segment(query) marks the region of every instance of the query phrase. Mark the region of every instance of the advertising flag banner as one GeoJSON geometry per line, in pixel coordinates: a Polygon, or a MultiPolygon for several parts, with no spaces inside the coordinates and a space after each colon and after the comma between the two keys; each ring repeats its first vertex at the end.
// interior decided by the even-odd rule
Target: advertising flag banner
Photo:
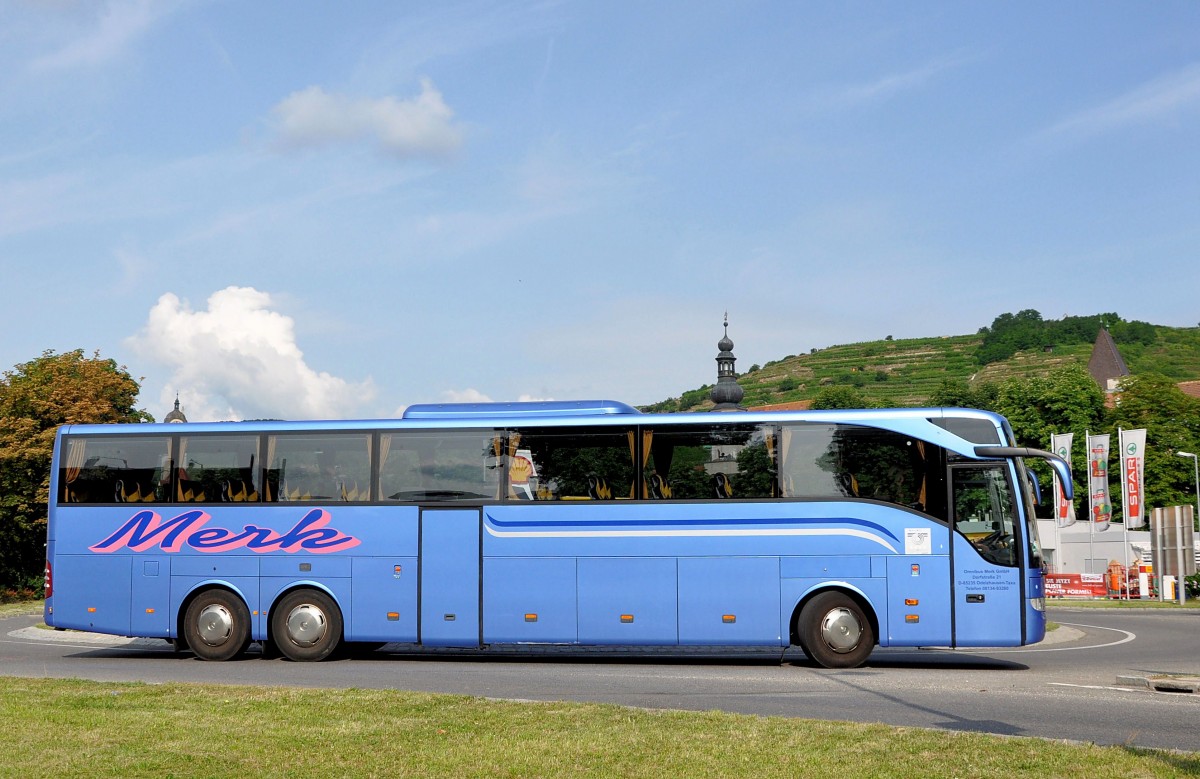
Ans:
{"type": "Polygon", "coordinates": [[[1112,513],[1109,490],[1107,467],[1110,444],[1110,435],[1087,435],[1089,501],[1090,515],[1093,531],[1100,532],[1108,529],[1112,513]]]}
{"type": "MultiPolygon", "coordinates": [[[[1066,500],[1062,484],[1056,472],[1053,476],[1054,498],[1054,507],[1056,522],[1059,528],[1069,527],[1075,523],[1074,501],[1066,500]]],[[[1073,433],[1066,434],[1052,434],[1051,441],[1051,452],[1062,458],[1070,465],[1073,440],[1073,433]]]]}
{"type": "Polygon", "coordinates": [[[1120,456],[1122,467],[1123,501],[1123,513],[1126,530],[1142,528],[1145,524],[1144,493],[1143,484],[1146,429],[1122,431],[1120,438],[1120,456]]]}

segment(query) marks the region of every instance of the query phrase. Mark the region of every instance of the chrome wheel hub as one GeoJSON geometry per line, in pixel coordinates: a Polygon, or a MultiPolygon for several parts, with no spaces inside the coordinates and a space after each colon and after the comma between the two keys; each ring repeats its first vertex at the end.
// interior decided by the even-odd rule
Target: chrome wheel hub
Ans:
{"type": "Polygon", "coordinates": [[[327,629],[326,617],[323,611],[314,604],[299,604],[289,612],[286,622],[286,626],[289,639],[295,644],[301,646],[313,646],[323,638],[327,629]]]}
{"type": "Polygon", "coordinates": [[[826,645],[836,652],[843,653],[853,650],[860,642],[862,635],[862,627],[855,615],[847,608],[836,608],[825,614],[820,627],[820,634],[826,645]]]}
{"type": "Polygon", "coordinates": [[[199,637],[210,646],[220,646],[228,640],[233,630],[233,615],[225,606],[218,604],[210,604],[201,611],[198,621],[197,630],[199,637]]]}

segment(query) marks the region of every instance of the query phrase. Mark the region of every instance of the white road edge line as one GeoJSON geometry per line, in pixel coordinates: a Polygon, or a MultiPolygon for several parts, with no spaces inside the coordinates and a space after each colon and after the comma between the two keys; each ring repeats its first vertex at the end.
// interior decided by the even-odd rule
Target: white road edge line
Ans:
{"type": "Polygon", "coordinates": [[[1136,635],[1128,631],[1108,627],[1085,625],[1074,623],[1058,623],[1070,627],[1078,627],[1112,631],[1123,634],[1124,637],[1118,640],[1103,644],[1077,647],[1075,646],[1038,648],[990,649],[983,648],[967,650],[972,652],[986,654],[1067,651],[1075,651],[1110,647],[1130,642],[1136,639],[1136,635]]]}
{"type": "Polygon", "coordinates": [[[1052,682],[1047,685],[1083,689],[1088,689],[1114,691],[1135,693],[1144,691],[1136,688],[1096,685],[1085,685],[1065,683],[1058,683],[1052,682]]]}

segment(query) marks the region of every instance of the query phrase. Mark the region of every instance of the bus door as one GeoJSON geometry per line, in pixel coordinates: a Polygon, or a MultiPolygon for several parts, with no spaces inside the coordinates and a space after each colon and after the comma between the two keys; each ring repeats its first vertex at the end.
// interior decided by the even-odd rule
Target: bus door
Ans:
{"type": "Polygon", "coordinates": [[[1019,644],[1023,631],[1023,599],[1020,560],[1021,543],[1017,511],[1007,462],[987,462],[951,466],[951,512],[954,529],[952,536],[952,585],[955,646],[998,646],[1019,644]]]}
{"type": "Polygon", "coordinates": [[[420,642],[426,645],[472,647],[480,645],[481,627],[480,615],[481,525],[482,510],[478,508],[462,509],[424,508],[420,516],[420,583],[419,588],[420,642]]]}

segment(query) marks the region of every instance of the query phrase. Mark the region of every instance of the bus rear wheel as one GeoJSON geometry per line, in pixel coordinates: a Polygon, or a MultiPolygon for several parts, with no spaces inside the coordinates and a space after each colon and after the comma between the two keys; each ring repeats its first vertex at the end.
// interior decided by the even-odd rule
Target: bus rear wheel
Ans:
{"type": "Polygon", "coordinates": [[[797,633],[801,647],[808,657],[825,668],[854,668],[863,664],[874,648],[875,634],[871,622],[857,601],[842,592],[828,591],[816,596],[803,607],[797,621],[797,633]]]}
{"type": "Polygon", "coordinates": [[[250,643],[250,613],[240,597],[225,589],[211,589],[201,593],[192,600],[185,613],[183,631],[187,645],[197,657],[206,660],[220,661],[232,659],[242,653],[250,643]]]}
{"type": "Polygon", "coordinates": [[[335,651],[342,639],[342,616],[337,604],[325,593],[310,588],[287,593],[274,607],[271,617],[271,631],[274,644],[284,656],[294,661],[316,661],[324,659],[335,651]]]}

